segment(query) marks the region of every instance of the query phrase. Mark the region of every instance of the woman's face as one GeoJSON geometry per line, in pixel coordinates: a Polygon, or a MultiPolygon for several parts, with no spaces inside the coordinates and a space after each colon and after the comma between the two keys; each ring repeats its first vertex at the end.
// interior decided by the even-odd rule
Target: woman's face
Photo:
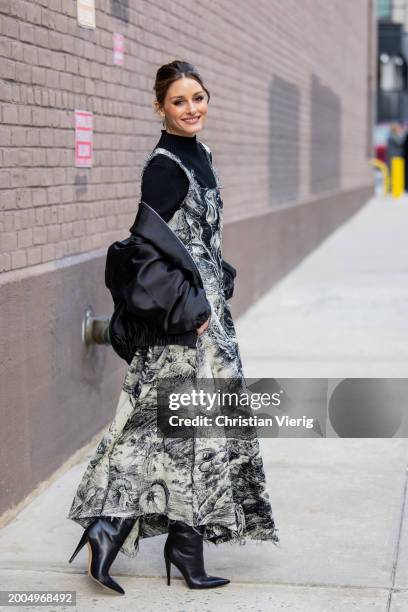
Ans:
{"type": "Polygon", "coordinates": [[[166,130],[167,132],[185,136],[192,136],[201,131],[204,125],[208,109],[207,94],[196,80],[191,78],[183,77],[172,83],[167,92],[163,107],[160,111],[161,116],[166,118],[166,130]]]}

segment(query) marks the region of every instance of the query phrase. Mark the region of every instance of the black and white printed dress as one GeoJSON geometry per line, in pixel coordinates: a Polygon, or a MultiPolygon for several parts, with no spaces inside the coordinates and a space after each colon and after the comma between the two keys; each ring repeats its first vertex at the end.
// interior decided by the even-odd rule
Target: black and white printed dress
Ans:
{"type": "Polygon", "coordinates": [[[175,153],[158,145],[147,157],[142,170],[142,182],[144,170],[155,156],[166,156],[178,164],[188,179],[188,191],[181,204],[167,222],[169,226],[186,247],[198,267],[212,312],[207,330],[198,337],[196,348],[178,345],[138,347],[126,373],[114,418],[95,451],[79,484],[67,517],[85,528],[99,516],[134,517],[136,521],[120,551],[130,557],[135,557],[139,549],[139,539],[167,533],[169,520],[179,520],[194,526],[205,526],[204,540],[216,544],[224,542],[245,544],[247,539],[271,541],[278,545],[279,539],[266,486],[262,459],[257,437],[246,438],[213,437],[163,438],[157,430],[157,396],[155,388],[160,377],[176,376],[184,380],[240,378],[245,389],[245,382],[239,349],[230,309],[223,292],[222,248],[223,206],[218,173],[213,163],[210,149],[203,143],[198,143],[206,150],[206,158],[216,186],[206,187],[199,183],[192,165],[188,168],[175,153]]]}

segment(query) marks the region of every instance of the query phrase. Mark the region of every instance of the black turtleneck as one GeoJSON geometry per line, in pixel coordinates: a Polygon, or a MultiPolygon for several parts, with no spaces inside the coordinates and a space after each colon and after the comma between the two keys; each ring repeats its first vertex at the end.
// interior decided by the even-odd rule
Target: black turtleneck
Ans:
{"type": "MultiPolygon", "coordinates": [[[[189,182],[185,173],[178,164],[165,155],[156,155],[149,163],[143,174],[141,190],[142,200],[159,213],[166,223],[178,209],[188,192],[189,182]]],[[[212,188],[216,186],[215,178],[208,161],[206,152],[202,144],[197,140],[196,135],[186,136],[172,134],[162,129],[160,138],[155,148],[162,147],[177,155],[188,169],[193,169],[196,179],[202,186],[212,188]]]]}

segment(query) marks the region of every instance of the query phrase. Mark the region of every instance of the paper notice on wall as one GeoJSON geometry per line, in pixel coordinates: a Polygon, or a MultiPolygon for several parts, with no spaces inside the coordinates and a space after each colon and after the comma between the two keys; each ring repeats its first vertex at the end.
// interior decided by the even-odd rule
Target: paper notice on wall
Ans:
{"type": "Polygon", "coordinates": [[[93,159],[93,116],[92,112],[79,110],[75,110],[75,167],[91,167],[93,159]]]}
{"type": "Polygon", "coordinates": [[[88,28],[92,28],[92,29],[96,27],[95,18],[95,0],[77,0],[77,16],[78,24],[82,27],[88,28]]]}
{"type": "Polygon", "coordinates": [[[119,33],[113,33],[113,63],[117,65],[123,65],[124,61],[124,36],[119,33]]]}

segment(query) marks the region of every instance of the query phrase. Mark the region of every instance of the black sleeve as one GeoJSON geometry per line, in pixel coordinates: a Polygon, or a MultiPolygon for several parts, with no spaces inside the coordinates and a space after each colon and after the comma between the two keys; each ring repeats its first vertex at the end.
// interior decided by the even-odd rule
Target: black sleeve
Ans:
{"type": "Polygon", "coordinates": [[[141,318],[151,321],[163,332],[176,334],[197,329],[211,316],[211,307],[203,288],[192,285],[182,269],[175,267],[161,256],[154,246],[148,242],[140,241],[135,236],[123,241],[117,241],[108,248],[105,270],[105,284],[111,292],[114,301],[120,299],[126,303],[128,311],[141,318]]]}
{"type": "Polygon", "coordinates": [[[143,173],[141,193],[142,199],[162,217],[167,222],[178,209],[188,192],[189,185],[189,181],[185,173],[175,161],[161,154],[154,157],[150,162],[143,173]]]}
{"type": "Polygon", "coordinates": [[[234,288],[234,280],[236,276],[237,272],[235,268],[230,263],[223,259],[222,260],[223,273],[224,295],[226,300],[228,300],[233,296],[234,288]]]}

